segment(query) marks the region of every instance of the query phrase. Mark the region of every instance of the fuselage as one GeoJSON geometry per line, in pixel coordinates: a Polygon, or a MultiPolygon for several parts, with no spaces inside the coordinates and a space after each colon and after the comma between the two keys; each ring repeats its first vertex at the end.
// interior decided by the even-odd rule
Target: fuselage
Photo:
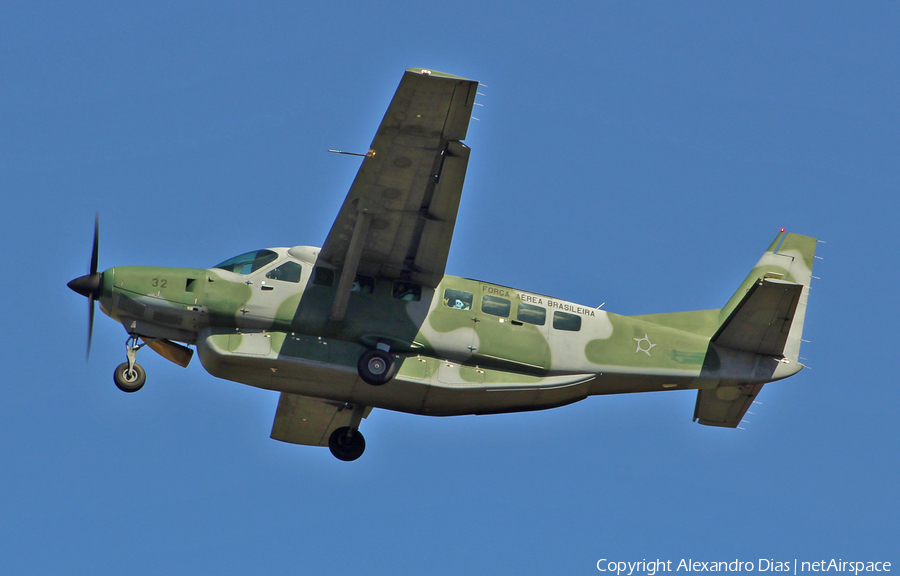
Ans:
{"type": "Polygon", "coordinates": [[[710,340],[720,321],[718,310],[640,317],[626,317],[532,292],[446,275],[436,288],[357,275],[343,322],[328,320],[340,271],[317,261],[318,248],[296,247],[254,251],[210,269],[147,267],[115,267],[104,272],[100,301],[102,310],[135,335],[196,345],[205,368],[216,376],[256,386],[341,401],[366,399],[367,405],[420,413],[477,413],[542,408],[578,400],[588,395],[690,388],[711,388],[731,381],[742,384],[766,382],[789,376],[801,368],[769,357],[717,348],[710,340]],[[388,347],[403,363],[397,378],[406,384],[379,389],[359,385],[353,366],[361,351],[378,346],[388,347]],[[453,397],[456,390],[459,401],[441,401],[444,408],[428,408],[427,395],[453,397]],[[485,403],[470,398],[473,389],[487,393],[485,403]],[[558,393],[539,394],[542,385],[558,393]],[[497,402],[506,389],[513,397],[497,402]],[[527,399],[522,393],[528,387],[533,393],[527,399]]]}

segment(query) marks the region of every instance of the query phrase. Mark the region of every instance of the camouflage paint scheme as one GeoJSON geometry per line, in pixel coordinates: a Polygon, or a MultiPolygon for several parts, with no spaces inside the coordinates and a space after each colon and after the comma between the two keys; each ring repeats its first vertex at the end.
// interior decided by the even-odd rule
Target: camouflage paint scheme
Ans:
{"type": "Polygon", "coordinates": [[[412,413],[436,415],[477,414],[548,408],[580,400],[590,395],[684,389],[740,388],[781,379],[800,371],[798,311],[794,316],[790,355],[779,358],[717,347],[710,339],[752,284],[770,274],[808,287],[815,240],[782,232],[723,309],[628,317],[521,290],[445,275],[437,290],[425,288],[419,301],[403,301],[392,296],[392,281],[377,280],[372,294],[351,293],[347,322],[333,323],[327,319],[334,288],[311,283],[317,251],[316,247],[274,248],[279,258],[248,276],[217,269],[115,267],[104,273],[101,309],[132,332],[197,345],[202,364],[212,375],[262,388],[412,413]],[[371,387],[357,377],[356,362],[362,352],[380,342],[389,342],[402,363],[395,381],[383,387],[371,387]],[[543,326],[515,320],[518,303],[541,306],[549,313],[543,326]],[[266,274],[290,260],[303,267],[300,283],[266,279],[266,274]],[[447,289],[469,292],[475,298],[469,311],[445,306],[442,296],[447,289]],[[483,313],[481,301],[485,295],[508,299],[512,304],[509,317],[483,313]],[[578,332],[552,328],[553,311],[569,312],[582,318],[578,332]],[[774,254],[774,246],[783,240],[781,252],[774,254]]]}
{"type": "MultiPolygon", "coordinates": [[[[458,140],[464,136],[476,82],[414,68],[407,72],[354,184],[380,190],[380,197],[351,191],[324,247],[271,248],[273,260],[247,274],[216,268],[115,267],[103,272],[99,301],[103,312],[143,339],[162,339],[196,346],[202,365],[213,376],[283,393],[281,402],[317,399],[331,406],[356,405],[429,415],[485,414],[550,408],[575,402],[592,395],[691,389],[699,390],[694,419],[704,424],[735,427],[763,384],[793,375],[800,370],[799,348],[816,242],[815,238],[781,232],[722,309],[627,317],[528,291],[443,274],[469,149],[458,140]],[[434,146],[422,144],[421,149],[443,146],[439,161],[424,157],[422,166],[442,166],[403,186],[427,188],[421,210],[384,209],[387,202],[413,202],[397,188],[403,169],[418,160],[408,143],[428,131],[397,124],[390,133],[389,118],[407,118],[395,108],[406,97],[406,106],[437,85],[444,100],[464,98],[435,113],[434,146]],[[399,366],[395,379],[382,386],[368,385],[357,374],[357,361],[364,352],[379,346],[389,349],[399,366]],[[300,267],[299,279],[283,280],[276,271],[289,262],[300,267]],[[412,265],[408,246],[431,250],[412,265]],[[418,301],[398,297],[410,285],[421,291],[418,301]],[[389,232],[384,248],[377,246],[382,230],[389,232]],[[413,238],[398,247],[393,237],[413,238]],[[356,235],[366,245],[353,251],[356,235]],[[388,149],[405,145],[400,157],[388,149]],[[313,282],[318,273],[332,282],[313,282]],[[377,258],[392,251],[400,256],[377,258]],[[337,303],[340,289],[346,303],[337,303]]],[[[326,446],[322,435],[337,425],[332,422],[312,440],[289,437],[276,420],[275,439],[326,446]]]]}

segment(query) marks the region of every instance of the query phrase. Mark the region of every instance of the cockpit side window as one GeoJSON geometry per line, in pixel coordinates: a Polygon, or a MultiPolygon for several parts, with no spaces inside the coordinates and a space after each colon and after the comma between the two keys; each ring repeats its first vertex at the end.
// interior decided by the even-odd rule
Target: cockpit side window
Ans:
{"type": "Polygon", "coordinates": [[[266,278],[288,282],[300,283],[302,269],[301,265],[295,262],[289,261],[273,269],[266,273],[266,278]]]}
{"type": "Polygon", "coordinates": [[[215,266],[215,268],[220,269],[239,274],[245,275],[256,271],[277,259],[278,256],[276,252],[269,250],[259,250],[240,255],[225,261],[215,266]]]}

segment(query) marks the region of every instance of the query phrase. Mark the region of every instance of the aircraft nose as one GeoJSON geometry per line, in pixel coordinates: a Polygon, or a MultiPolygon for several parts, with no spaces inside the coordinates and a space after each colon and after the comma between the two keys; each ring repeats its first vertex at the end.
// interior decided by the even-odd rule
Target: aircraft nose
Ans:
{"type": "Polygon", "coordinates": [[[72,280],[66,284],[68,287],[77,293],[94,300],[98,300],[101,293],[101,288],[103,273],[95,273],[82,276],[72,280]]]}

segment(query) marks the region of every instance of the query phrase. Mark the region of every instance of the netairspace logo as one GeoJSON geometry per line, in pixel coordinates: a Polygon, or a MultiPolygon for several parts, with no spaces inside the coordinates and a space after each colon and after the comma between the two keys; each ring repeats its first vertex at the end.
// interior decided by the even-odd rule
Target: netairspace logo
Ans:
{"type": "Polygon", "coordinates": [[[852,573],[857,576],[862,572],[890,572],[891,563],[882,561],[845,561],[838,559],[811,561],[760,559],[756,561],[743,561],[736,559],[732,561],[695,561],[691,559],[682,559],[678,561],[666,560],[643,560],[634,562],[609,560],[602,557],[596,565],[598,571],[614,573],[618,576],[633,576],[640,574],[655,576],[660,572],[774,572],[798,574],[802,572],[839,572],[852,573]]]}

